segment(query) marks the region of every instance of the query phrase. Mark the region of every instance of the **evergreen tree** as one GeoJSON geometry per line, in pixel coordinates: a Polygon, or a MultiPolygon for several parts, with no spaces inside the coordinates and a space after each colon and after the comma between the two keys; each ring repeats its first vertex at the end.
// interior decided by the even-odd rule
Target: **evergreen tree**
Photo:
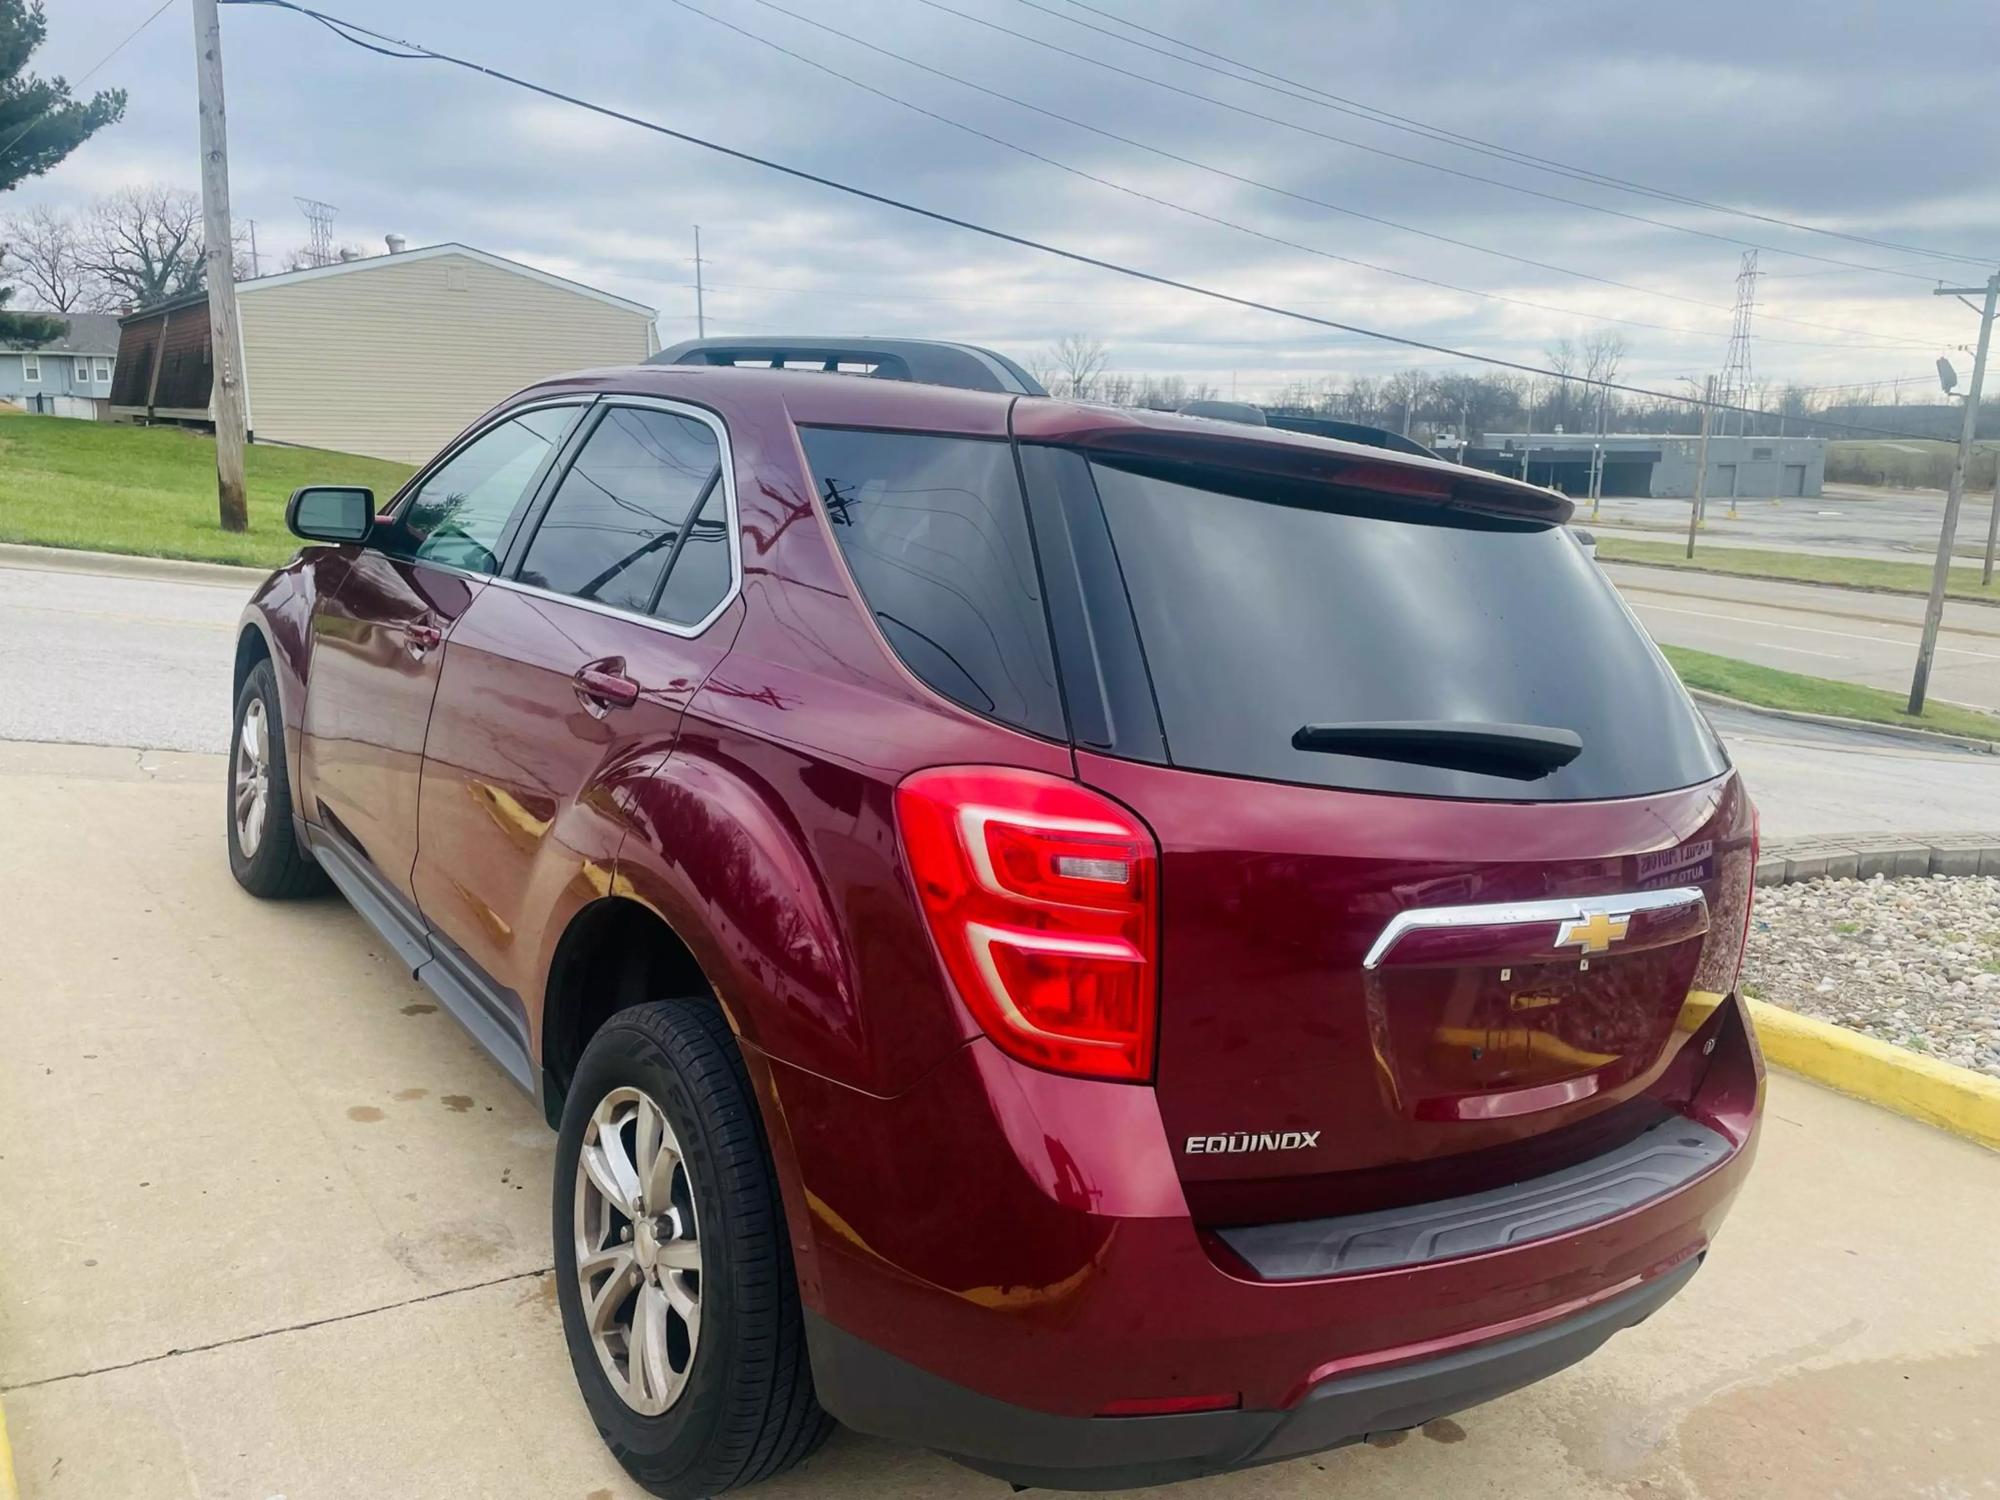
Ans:
{"type": "MultiPolygon", "coordinates": [[[[86,102],[72,99],[67,82],[60,77],[44,79],[26,71],[29,60],[46,38],[46,22],[42,0],[0,0],[0,194],[26,179],[49,171],[100,129],[122,117],[126,101],[123,90],[100,91],[86,102]]],[[[60,336],[68,326],[63,318],[6,310],[14,291],[0,286],[0,345],[33,346],[60,336]]]]}

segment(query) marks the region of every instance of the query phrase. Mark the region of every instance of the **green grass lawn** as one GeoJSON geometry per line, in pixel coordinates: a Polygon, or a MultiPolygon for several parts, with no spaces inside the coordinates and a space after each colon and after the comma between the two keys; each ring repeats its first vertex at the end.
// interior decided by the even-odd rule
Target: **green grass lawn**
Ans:
{"type": "MultiPolygon", "coordinates": [[[[1645,563],[1696,571],[1865,588],[1928,596],[1932,569],[1930,564],[1832,556],[1735,547],[1704,547],[1698,542],[1694,560],[1686,559],[1684,544],[1637,540],[1598,533],[1598,557],[1604,561],[1645,563]]],[[[2000,580],[1993,586],[1981,587],[1976,571],[1955,564],[1949,578],[1948,597],[2000,603],[2000,580]]]]}
{"type": "Polygon", "coordinates": [[[284,527],[283,506],[295,487],[319,482],[370,486],[384,500],[413,472],[407,465],[334,452],[255,445],[246,454],[250,530],[241,534],[224,533],[218,522],[213,439],[176,428],[148,428],[21,414],[1,405],[0,454],[0,541],[168,558],[270,566],[287,560],[299,544],[284,527]]]}
{"type": "Polygon", "coordinates": [[[1769,668],[1684,647],[1660,646],[1687,686],[1711,691],[1755,705],[1857,719],[1875,723],[1921,728],[1988,740],[2000,740],[2000,717],[1933,701],[1920,718],[1904,713],[1906,698],[1903,694],[1769,668]]]}

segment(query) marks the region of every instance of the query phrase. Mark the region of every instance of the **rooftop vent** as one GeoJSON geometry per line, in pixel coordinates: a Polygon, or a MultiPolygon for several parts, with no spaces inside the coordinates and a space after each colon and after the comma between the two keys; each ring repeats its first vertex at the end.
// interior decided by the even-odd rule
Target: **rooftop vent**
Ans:
{"type": "Polygon", "coordinates": [[[392,233],[385,236],[385,242],[389,254],[393,255],[402,253],[406,249],[407,239],[402,234],[392,233]]]}

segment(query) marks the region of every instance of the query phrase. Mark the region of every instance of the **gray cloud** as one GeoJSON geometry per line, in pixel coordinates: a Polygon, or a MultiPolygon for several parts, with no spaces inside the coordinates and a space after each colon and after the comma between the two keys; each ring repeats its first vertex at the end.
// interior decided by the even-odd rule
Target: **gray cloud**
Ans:
{"type": "MultiPolygon", "coordinates": [[[[783,0],[792,9],[1023,100],[1276,186],[1440,233],[1720,305],[1703,308],[1599,286],[1420,238],[1177,165],[928,76],[744,0],[693,0],[714,15],[965,124],[1176,204],[1329,252],[1565,310],[1539,311],[1413,284],[1240,233],[1095,185],[877,98],[667,3],[332,0],[341,14],[720,141],[1022,234],[1301,310],[1521,360],[1601,314],[1691,330],[1627,329],[1634,377],[1661,384],[1721,361],[1738,249],[1411,166],[1093,68],[907,0],[783,0]]],[[[693,333],[691,224],[703,224],[712,330],[932,334],[983,341],[1022,355],[1072,329],[1104,337],[1117,368],[1191,374],[1256,392],[1299,375],[1453,368],[1448,361],[1191,298],[908,218],[435,65],[394,62],[351,49],[300,17],[236,6],[223,11],[236,202],[271,259],[304,237],[293,194],[337,202],[339,237],[374,247],[384,232],[468,241],[657,305],[667,340],[693,333]]],[[[2000,136],[1983,128],[2000,14],[1987,0],[1949,0],[1912,9],[1841,0],[1810,7],[1697,3],[1668,8],[1555,0],[1530,6],[1209,4],[1092,0],[1102,8],[1368,103],[1551,158],[1871,236],[2000,256],[2000,136]]],[[[1976,272],[1552,177],[1204,73],[1009,0],[944,0],[952,7],[1176,86],[1387,151],[1773,246],[1972,280],[1976,272]]],[[[1825,381],[1923,374],[1938,349],[1969,338],[1970,318],[1920,284],[1766,254],[1759,373],[1825,381]],[[1779,316],[1844,326],[1873,338],[1787,326],[1779,316]]],[[[100,75],[131,90],[128,120],[1,206],[78,199],[127,180],[194,180],[194,115],[187,15],[176,7],[100,75]]],[[[41,66],[80,73],[150,8],[136,0],[62,0],[41,66]]],[[[1049,9],[1117,29],[1063,0],[1049,9]]]]}

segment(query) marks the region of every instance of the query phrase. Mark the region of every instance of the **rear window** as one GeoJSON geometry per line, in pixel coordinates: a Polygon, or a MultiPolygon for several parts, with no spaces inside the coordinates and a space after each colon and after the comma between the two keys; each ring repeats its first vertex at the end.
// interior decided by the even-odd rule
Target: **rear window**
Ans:
{"type": "Polygon", "coordinates": [[[1602,574],[1560,528],[1399,502],[1347,500],[1321,487],[1275,488],[1238,477],[1093,464],[1093,472],[1142,638],[1172,764],[1228,774],[1373,791],[1502,800],[1579,800],[1633,796],[1690,785],[1720,773],[1728,764],[1711,732],[1602,574]],[[1575,760],[1530,780],[1460,768],[1295,748],[1292,737],[1304,726],[1388,721],[1524,724],[1570,730],[1583,741],[1575,760]]]}
{"type": "Polygon", "coordinates": [[[887,641],[910,670],[937,692],[983,715],[1052,739],[1066,734],[1034,556],[1011,446],[1006,441],[805,427],[800,434],[819,495],[849,568],[887,641]]]}

